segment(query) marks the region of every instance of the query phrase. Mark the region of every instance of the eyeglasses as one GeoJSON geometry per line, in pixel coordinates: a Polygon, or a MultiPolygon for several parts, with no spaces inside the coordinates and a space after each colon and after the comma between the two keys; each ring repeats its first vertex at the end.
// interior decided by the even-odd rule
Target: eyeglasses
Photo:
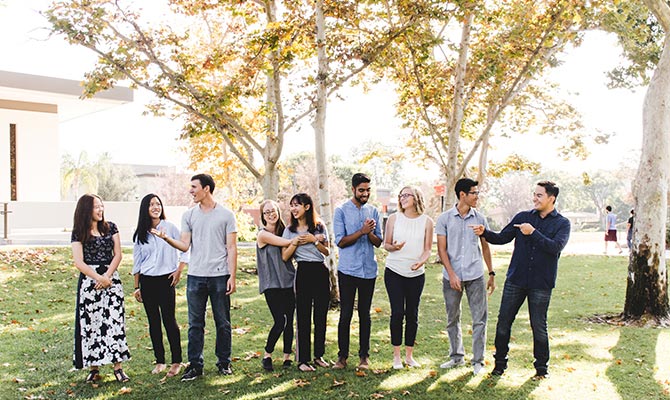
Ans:
{"type": "Polygon", "coordinates": [[[403,199],[412,196],[410,197],[414,197],[414,195],[410,193],[401,193],[403,194],[399,194],[398,197],[399,199],[403,199]]]}
{"type": "Polygon", "coordinates": [[[272,215],[276,215],[276,210],[273,209],[273,210],[264,211],[263,214],[263,215],[268,216],[272,215]]]}
{"type": "Polygon", "coordinates": [[[471,191],[467,193],[475,196],[479,196],[480,194],[480,192],[478,191],[471,191]]]}

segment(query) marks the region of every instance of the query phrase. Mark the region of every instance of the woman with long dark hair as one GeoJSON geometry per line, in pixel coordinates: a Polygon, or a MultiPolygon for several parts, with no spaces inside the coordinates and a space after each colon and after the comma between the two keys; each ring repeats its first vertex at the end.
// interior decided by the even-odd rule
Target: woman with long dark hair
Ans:
{"type": "Polygon", "coordinates": [[[90,368],[85,382],[92,383],[101,379],[99,365],[113,364],[114,377],[120,382],[127,382],[129,379],[122,369],[122,362],[130,360],[130,353],[126,342],[123,288],[117,270],[122,258],[121,246],[118,230],[115,224],[104,219],[104,208],[101,198],[96,195],[85,194],[78,200],[75,211],[71,239],[74,265],[80,272],[78,281],[75,317],[74,365],[76,369],[90,368]]]}
{"type": "Polygon", "coordinates": [[[152,230],[176,239],[180,239],[180,231],[175,225],[166,220],[161,199],[156,194],[148,194],[141,200],[137,225],[133,237],[134,247],[133,254],[134,264],[132,272],[134,276],[135,289],[133,294],[137,301],[142,302],[148,319],[149,329],[155,360],[155,366],[151,373],[156,374],[163,372],[166,368],[165,351],[161,326],[161,319],[165,327],[171,353],[171,366],[167,374],[168,378],[180,373],[182,357],[180,330],[175,317],[175,288],[180,279],[182,271],[188,261],[188,256],[185,252],[180,254],[164,240],[152,234],[152,230]]]}
{"type": "Polygon", "coordinates": [[[291,219],[289,227],[284,230],[283,237],[290,240],[297,239],[297,246],[293,245],[283,248],[282,253],[283,260],[287,260],[293,257],[298,263],[294,287],[296,299],[297,327],[297,350],[298,368],[302,371],[315,371],[314,367],[309,364],[311,352],[311,321],[313,308],[314,338],[314,364],[323,367],[330,367],[323,358],[325,347],[326,322],[330,296],[330,282],[328,269],[324,262],[329,253],[328,236],[325,227],[314,208],[312,198],[303,192],[292,196],[289,205],[291,219]]]}
{"type": "Polygon", "coordinates": [[[284,239],[282,236],[285,229],[285,225],[281,217],[279,206],[275,201],[265,200],[260,204],[261,220],[263,227],[258,234],[256,245],[257,269],[259,280],[259,292],[264,295],[274,321],[267,338],[264,355],[262,359],[262,367],[268,371],[273,371],[272,354],[279,338],[283,333],[283,366],[288,368],[291,364],[292,345],[294,334],[293,325],[295,305],[295,297],[293,289],[295,274],[295,270],[292,261],[283,261],[282,256],[282,247],[297,246],[299,241],[297,237],[292,240],[284,239]]]}

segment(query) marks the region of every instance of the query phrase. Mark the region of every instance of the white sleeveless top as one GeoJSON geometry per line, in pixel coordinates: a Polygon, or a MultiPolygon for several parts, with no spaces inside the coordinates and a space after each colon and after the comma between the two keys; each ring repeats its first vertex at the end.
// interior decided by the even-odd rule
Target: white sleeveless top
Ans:
{"type": "Polygon", "coordinates": [[[402,212],[397,212],[393,230],[393,236],[390,242],[405,242],[404,246],[401,250],[389,252],[386,261],[386,267],[399,275],[410,278],[419,276],[425,273],[424,265],[414,271],[410,270],[412,265],[418,262],[424,250],[426,223],[427,215],[423,214],[416,218],[407,218],[402,212]]]}

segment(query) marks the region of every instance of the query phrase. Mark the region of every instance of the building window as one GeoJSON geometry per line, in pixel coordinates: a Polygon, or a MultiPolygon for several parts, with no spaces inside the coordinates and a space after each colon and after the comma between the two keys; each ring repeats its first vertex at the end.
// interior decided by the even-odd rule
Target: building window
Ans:
{"type": "Polygon", "coordinates": [[[16,124],[10,124],[9,147],[10,147],[10,183],[11,187],[10,192],[10,199],[13,201],[17,201],[17,173],[16,150],[16,124]]]}

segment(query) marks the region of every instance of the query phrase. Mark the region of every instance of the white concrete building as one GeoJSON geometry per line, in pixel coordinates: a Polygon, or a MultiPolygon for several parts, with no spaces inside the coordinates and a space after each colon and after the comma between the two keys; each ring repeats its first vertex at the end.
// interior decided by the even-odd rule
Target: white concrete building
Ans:
{"type": "Polygon", "coordinates": [[[59,122],[103,110],[133,101],[133,92],[130,88],[117,87],[98,94],[92,99],[81,100],[82,87],[79,81],[18,73],[14,72],[0,71],[0,203],[16,201],[27,202],[60,202],[60,170],[61,156],[59,152],[59,122]]]}

